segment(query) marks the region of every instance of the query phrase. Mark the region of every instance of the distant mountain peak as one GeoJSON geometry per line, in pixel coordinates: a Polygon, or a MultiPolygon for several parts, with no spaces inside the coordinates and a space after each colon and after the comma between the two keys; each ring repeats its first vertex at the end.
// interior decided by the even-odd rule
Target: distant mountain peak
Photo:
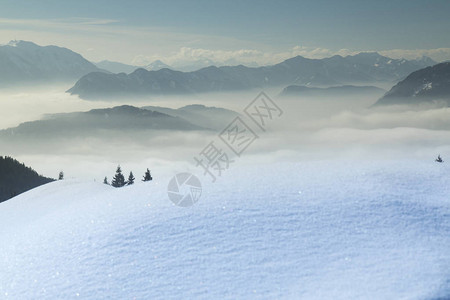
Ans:
{"type": "Polygon", "coordinates": [[[7,46],[16,47],[17,47],[17,45],[21,42],[17,40],[11,40],[10,42],[6,44],[7,46]]]}
{"type": "Polygon", "coordinates": [[[156,71],[167,68],[167,69],[171,69],[172,67],[166,64],[160,60],[156,60],[146,66],[144,67],[149,71],[156,71]]]}
{"type": "Polygon", "coordinates": [[[29,41],[19,40],[11,40],[7,45],[7,46],[14,47],[39,47],[38,45],[34,43],[29,41]]]}
{"type": "Polygon", "coordinates": [[[136,74],[139,75],[148,73],[149,71],[142,67],[138,67],[132,74],[136,74]]]}
{"type": "Polygon", "coordinates": [[[302,61],[307,60],[308,60],[310,59],[303,57],[305,56],[298,55],[296,56],[295,56],[291,58],[289,58],[282,62],[302,61]]]}
{"type": "Polygon", "coordinates": [[[79,54],[65,48],[54,46],[40,46],[30,41],[16,40],[12,40],[6,45],[0,47],[0,85],[8,86],[27,83],[69,82],[79,78],[89,73],[101,70],[85,59],[79,54]]]}
{"type": "Polygon", "coordinates": [[[415,60],[418,62],[425,63],[423,64],[434,65],[438,63],[429,57],[424,55],[422,55],[422,57],[415,60]]]}

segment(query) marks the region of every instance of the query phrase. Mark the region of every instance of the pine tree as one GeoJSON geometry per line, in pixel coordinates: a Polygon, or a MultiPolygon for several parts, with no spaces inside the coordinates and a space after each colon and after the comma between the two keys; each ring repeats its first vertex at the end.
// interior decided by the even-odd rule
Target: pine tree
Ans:
{"type": "Polygon", "coordinates": [[[62,170],[59,174],[58,180],[63,180],[64,178],[64,174],[62,170]]]}
{"type": "Polygon", "coordinates": [[[132,172],[130,172],[127,183],[129,185],[135,184],[134,183],[135,178],[132,172]]]}
{"type": "Polygon", "coordinates": [[[107,185],[109,185],[107,177],[105,176],[103,183],[107,185]]]}
{"type": "Polygon", "coordinates": [[[144,176],[142,180],[142,181],[146,182],[147,181],[151,181],[153,179],[150,173],[150,171],[147,167],[147,171],[146,171],[144,176]]]}
{"type": "Polygon", "coordinates": [[[125,184],[125,179],[122,173],[122,171],[120,165],[119,165],[116,171],[115,177],[114,175],[111,185],[116,188],[123,187],[125,184]]]}

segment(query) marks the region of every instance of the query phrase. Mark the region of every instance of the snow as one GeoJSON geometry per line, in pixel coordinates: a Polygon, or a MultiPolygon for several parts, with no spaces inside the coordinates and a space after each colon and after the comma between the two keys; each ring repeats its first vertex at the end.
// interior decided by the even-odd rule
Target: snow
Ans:
{"type": "Polygon", "coordinates": [[[13,47],[17,47],[17,46],[20,41],[15,40],[11,40],[7,45],[13,47]]]}
{"type": "Polygon", "coordinates": [[[8,43],[6,47],[1,47],[0,52],[9,64],[4,65],[7,71],[14,73],[8,79],[22,81],[32,79],[52,78],[60,80],[66,78],[78,78],[90,72],[98,71],[97,68],[78,54],[67,49],[54,46],[49,46],[41,47],[31,42],[20,40],[13,40],[8,43]]]}
{"type": "Polygon", "coordinates": [[[424,83],[421,87],[414,92],[413,96],[416,96],[421,92],[425,90],[431,90],[433,88],[432,83],[433,82],[427,82],[429,83],[424,83]]]}
{"type": "Polygon", "coordinates": [[[446,164],[405,160],[401,161],[321,161],[250,166],[236,166],[214,184],[208,182],[208,178],[199,175],[204,187],[201,200],[191,208],[176,207],[167,199],[167,187],[170,177],[118,189],[94,182],[60,181],[37,188],[0,205],[0,299],[101,299],[105,298],[130,299],[436,299],[450,296],[450,205],[449,169],[446,164]]]}

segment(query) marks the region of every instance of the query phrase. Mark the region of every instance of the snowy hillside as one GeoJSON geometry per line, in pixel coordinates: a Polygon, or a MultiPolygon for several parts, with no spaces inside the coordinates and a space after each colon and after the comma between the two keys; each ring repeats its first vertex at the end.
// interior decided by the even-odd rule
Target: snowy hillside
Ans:
{"type": "Polygon", "coordinates": [[[175,207],[168,199],[166,192],[170,176],[148,183],[117,189],[95,182],[60,181],[43,186],[0,204],[0,298],[9,299],[253,299],[448,299],[450,295],[450,173],[448,165],[413,161],[390,162],[325,161],[253,167],[237,165],[215,184],[209,184],[207,178],[199,176],[204,186],[201,199],[195,206],[188,208],[175,207]]]}

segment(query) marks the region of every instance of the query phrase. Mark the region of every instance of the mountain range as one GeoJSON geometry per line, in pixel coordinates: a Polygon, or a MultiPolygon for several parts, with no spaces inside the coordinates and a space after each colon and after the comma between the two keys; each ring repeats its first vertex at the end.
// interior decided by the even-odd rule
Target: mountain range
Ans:
{"type": "Polygon", "coordinates": [[[432,60],[426,57],[419,60],[391,59],[376,53],[360,53],[356,55],[344,57],[338,56],[321,59],[310,59],[299,56],[286,60],[281,63],[271,66],[252,68],[241,65],[217,67],[212,66],[191,72],[183,72],[171,70],[166,68],[158,71],[149,71],[142,68],[136,70],[130,74],[107,74],[99,72],[93,72],[82,77],[68,92],[85,99],[125,97],[136,96],[211,92],[232,91],[279,86],[298,85],[314,86],[318,87],[347,84],[364,84],[376,82],[394,82],[402,79],[412,72],[433,64],[432,60]]]}
{"type": "Polygon", "coordinates": [[[108,61],[104,61],[94,64],[85,59],[80,55],[68,49],[55,46],[40,46],[34,43],[25,41],[12,41],[0,47],[0,88],[23,84],[36,84],[54,82],[72,82],[79,79],[68,92],[79,96],[83,99],[133,97],[139,96],[247,90],[247,89],[286,86],[281,95],[309,94],[315,95],[331,93],[352,92],[357,93],[369,87],[351,87],[350,84],[359,85],[380,82],[388,83],[401,81],[382,97],[376,104],[409,103],[428,101],[432,99],[448,99],[448,63],[442,63],[432,67],[436,63],[427,56],[417,60],[391,59],[374,52],[367,52],[345,57],[337,56],[321,59],[310,59],[299,56],[284,61],[275,65],[262,67],[230,66],[215,67],[211,66],[190,72],[175,71],[161,61],[156,61],[144,68],[108,61]]]}
{"type": "Polygon", "coordinates": [[[411,104],[423,102],[438,101],[444,101],[450,106],[450,62],[445,62],[413,72],[403,80],[397,84],[380,99],[375,105],[402,104],[411,104]]]}
{"type": "Polygon", "coordinates": [[[102,70],[78,54],[68,49],[55,46],[40,46],[31,42],[23,41],[12,41],[7,44],[0,47],[0,86],[8,86],[27,83],[33,83],[64,82],[77,80],[82,76],[92,72],[101,72],[102,70]]]}

